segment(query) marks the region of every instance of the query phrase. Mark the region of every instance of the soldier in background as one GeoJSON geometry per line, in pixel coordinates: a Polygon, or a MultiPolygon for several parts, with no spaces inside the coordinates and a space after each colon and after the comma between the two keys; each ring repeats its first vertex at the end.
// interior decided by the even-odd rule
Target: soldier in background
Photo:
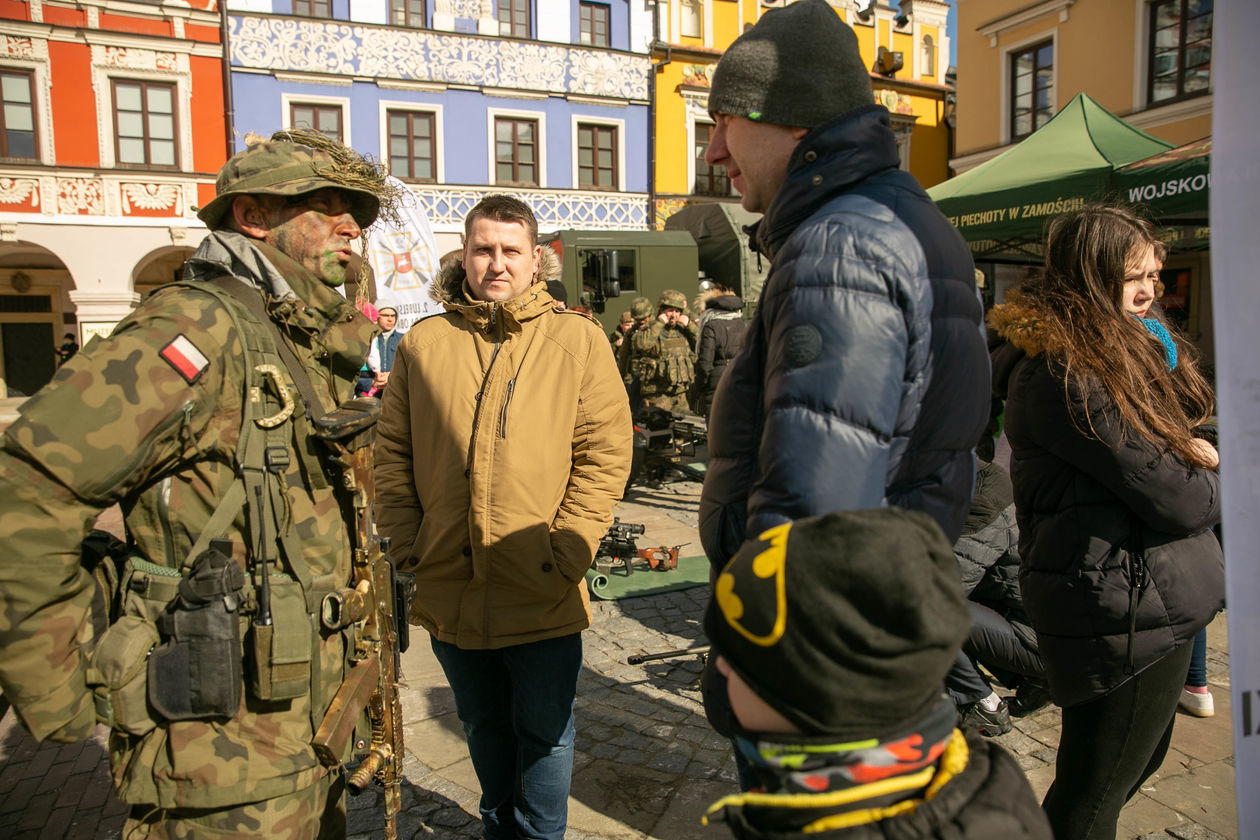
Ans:
{"type": "MultiPolygon", "coordinates": [[[[310,743],[345,674],[347,654],[343,631],[315,629],[322,595],[349,583],[354,510],[333,463],[314,435],[313,422],[350,397],[375,327],[335,289],[345,282],[352,245],[392,195],[379,168],[321,134],[294,130],[251,145],[225,163],[216,180],[216,198],[197,212],[211,231],[187,262],[183,282],[156,290],[114,330],[63,365],[52,382],[23,405],[0,450],[0,686],[24,726],[38,739],[72,742],[88,738],[100,721],[110,726],[109,752],[118,798],[132,806],[124,837],[345,837],[344,772],[322,765],[310,743]],[[101,511],[118,502],[124,511],[129,557],[121,567],[106,563],[99,581],[80,564],[80,546],[101,511]]],[[[350,760],[351,738],[334,761],[350,760]]]]}
{"type": "Polygon", "coordinates": [[[697,325],[686,315],[687,300],[681,292],[671,289],[662,293],[658,301],[658,316],[647,328],[638,328],[626,339],[632,346],[630,368],[639,382],[639,395],[645,405],[676,411],[689,411],[688,394],[694,379],[695,348],[699,332],[697,325]]]}
{"type": "Polygon", "coordinates": [[[634,316],[630,310],[622,311],[617,327],[609,334],[609,339],[615,355],[620,353],[620,348],[624,345],[626,336],[633,327],[635,322],[634,316]]]}
{"type": "Polygon", "coordinates": [[[632,338],[636,331],[647,328],[651,324],[652,312],[651,300],[639,295],[632,300],[630,311],[633,325],[625,332],[623,342],[617,348],[616,354],[619,371],[626,386],[632,412],[642,406],[639,377],[633,367],[634,356],[632,338]]]}

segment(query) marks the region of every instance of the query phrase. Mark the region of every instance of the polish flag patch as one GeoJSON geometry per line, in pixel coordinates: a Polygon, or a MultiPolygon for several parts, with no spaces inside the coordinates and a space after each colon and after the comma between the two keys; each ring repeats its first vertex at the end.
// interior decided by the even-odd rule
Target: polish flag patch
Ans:
{"type": "Polygon", "coordinates": [[[170,365],[190,384],[194,383],[209,365],[209,361],[199,349],[184,335],[180,334],[163,348],[159,354],[170,365]]]}

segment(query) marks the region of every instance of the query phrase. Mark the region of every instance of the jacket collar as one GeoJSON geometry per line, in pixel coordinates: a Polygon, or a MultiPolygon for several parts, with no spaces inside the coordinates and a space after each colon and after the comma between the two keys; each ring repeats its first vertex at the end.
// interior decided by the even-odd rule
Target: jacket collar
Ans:
{"type": "MultiPolygon", "coordinates": [[[[339,293],[323,284],[302,265],[274,247],[235,231],[217,229],[207,236],[189,259],[185,271],[186,278],[193,281],[207,281],[226,272],[263,292],[269,312],[275,320],[317,335],[323,333],[332,325],[350,321],[358,314],[354,306],[339,293]]],[[[363,316],[359,315],[365,323],[371,326],[363,316]]]]}
{"type": "Polygon", "coordinates": [[[447,311],[459,314],[477,331],[501,335],[519,330],[524,322],[554,310],[551,297],[546,290],[546,281],[558,278],[561,272],[560,259],[549,246],[545,245],[541,249],[540,266],[534,282],[521,296],[506,302],[484,301],[474,298],[470,292],[465,271],[459,261],[453,262],[441,271],[430,292],[432,298],[443,305],[447,311]]]}
{"type": "Polygon", "coordinates": [[[796,228],[830,200],[875,173],[898,168],[900,160],[888,113],[884,106],[873,104],[851,110],[816,127],[801,139],[790,158],[786,177],[761,220],[749,228],[751,248],[773,259],[778,249],[796,228]]]}

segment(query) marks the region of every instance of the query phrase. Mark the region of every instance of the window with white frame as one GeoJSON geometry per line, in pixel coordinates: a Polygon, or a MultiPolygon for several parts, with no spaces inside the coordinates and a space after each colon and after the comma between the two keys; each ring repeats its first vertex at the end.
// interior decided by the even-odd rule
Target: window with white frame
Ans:
{"type": "Polygon", "coordinates": [[[390,0],[391,22],[394,26],[413,28],[424,28],[426,24],[426,15],[425,0],[390,0]]]}
{"type": "Polygon", "coordinates": [[[920,76],[935,77],[937,65],[936,60],[936,45],[933,37],[929,34],[924,34],[922,38],[921,47],[921,59],[920,76]]]}
{"type": "Polygon", "coordinates": [[[702,38],[704,30],[703,25],[704,13],[703,0],[680,0],[680,36],[702,38]]]}
{"type": "Polygon", "coordinates": [[[731,182],[724,166],[708,164],[705,158],[715,127],[712,123],[697,121],[694,124],[694,168],[695,176],[692,193],[698,195],[724,197],[732,195],[731,182]]]}
{"type": "Polygon", "coordinates": [[[37,160],[39,144],[36,124],[34,72],[30,70],[4,67],[0,69],[0,97],[2,104],[0,111],[0,158],[15,160],[37,160]]]}
{"type": "Polygon", "coordinates": [[[344,143],[343,120],[343,110],[341,105],[293,101],[289,103],[289,128],[312,129],[335,141],[344,143]]]}
{"type": "Polygon", "coordinates": [[[618,180],[619,160],[619,142],[617,126],[591,123],[577,123],[578,187],[584,189],[617,190],[619,186],[618,180]]]}
{"type": "Polygon", "coordinates": [[[603,3],[579,2],[579,16],[580,44],[602,47],[607,47],[611,46],[610,35],[610,7],[603,3]]]}
{"type": "Polygon", "coordinates": [[[115,157],[117,164],[174,168],[178,166],[177,154],[178,140],[175,113],[176,87],[173,83],[128,79],[112,79],[112,88],[115,122],[115,157]]]}
{"type": "Polygon", "coordinates": [[[539,161],[540,148],[539,135],[539,124],[537,119],[508,116],[494,116],[495,183],[501,185],[540,186],[539,161]]]}
{"type": "Polygon", "coordinates": [[[293,15],[318,18],[332,18],[330,0],[293,0],[293,15]]]}
{"type": "Polygon", "coordinates": [[[1031,134],[1050,120],[1055,110],[1053,78],[1054,41],[1044,41],[1009,53],[1010,105],[1010,140],[1018,140],[1031,134]]]}
{"type": "Polygon", "coordinates": [[[422,111],[388,110],[386,117],[388,136],[388,157],[391,174],[405,180],[433,183],[437,181],[436,156],[436,140],[435,136],[436,116],[433,112],[422,111]]]}
{"type": "Polygon", "coordinates": [[[1210,84],[1212,43],[1213,0],[1157,0],[1150,5],[1149,23],[1147,90],[1148,103],[1152,105],[1208,93],[1210,84]]]}
{"type": "Polygon", "coordinates": [[[529,15],[529,0],[498,0],[497,5],[500,35],[522,38],[530,38],[529,15]]]}

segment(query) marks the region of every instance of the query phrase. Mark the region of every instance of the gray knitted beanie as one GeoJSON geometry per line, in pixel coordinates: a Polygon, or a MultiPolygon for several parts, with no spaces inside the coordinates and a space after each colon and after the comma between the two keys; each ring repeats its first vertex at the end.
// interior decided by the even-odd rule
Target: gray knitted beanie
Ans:
{"type": "Polygon", "coordinates": [[[735,40],[722,56],[715,71],[708,99],[709,111],[780,125],[813,128],[842,113],[873,102],[870,75],[861,58],[857,37],[825,0],[800,0],[787,6],[767,11],[754,27],[735,40]]]}

